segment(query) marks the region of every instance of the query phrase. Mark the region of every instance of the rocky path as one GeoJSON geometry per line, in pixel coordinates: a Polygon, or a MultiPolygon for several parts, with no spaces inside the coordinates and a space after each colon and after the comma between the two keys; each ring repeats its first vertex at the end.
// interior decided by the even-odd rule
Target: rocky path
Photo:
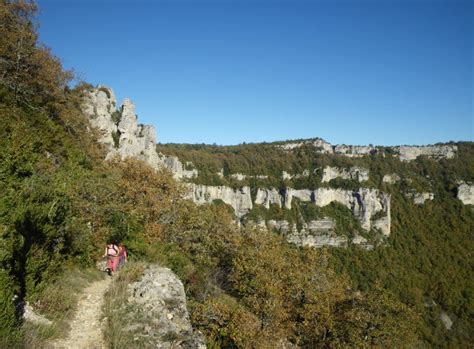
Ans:
{"type": "Polygon", "coordinates": [[[52,345],[53,349],[101,349],[105,348],[105,344],[102,335],[100,319],[103,302],[104,298],[104,294],[111,282],[111,278],[107,277],[106,279],[91,283],[85,290],[78,303],[78,309],[76,314],[71,323],[71,330],[67,338],[55,341],[52,345]]]}

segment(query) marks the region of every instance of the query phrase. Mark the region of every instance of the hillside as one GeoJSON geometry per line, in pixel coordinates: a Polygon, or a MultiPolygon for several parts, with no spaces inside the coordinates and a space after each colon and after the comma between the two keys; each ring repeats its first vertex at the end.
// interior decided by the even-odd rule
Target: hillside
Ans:
{"type": "MultiPolygon", "coordinates": [[[[474,172],[474,146],[472,142],[441,144],[431,146],[371,147],[333,146],[320,139],[268,143],[230,146],[171,144],[158,144],[157,151],[170,156],[175,156],[190,169],[197,170],[193,176],[184,180],[195,184],[195,202],[205,201],[199,191],[209,196],[207,201],[223,201],[236,208],[232,197],[228,198],[206,188],[225,186],[235,189],[235,193],[248,189],[251,198],[245,210],[237,217],[245,224],[254,224],[281,234],[296,245],[328,246],[332,265],[340,272],[348,273],[359,289],[368,291],[377,284],[394,292],[403,303],[414,306],[424,319],[424,324],[418,329],[430,345],[462,346],[469,340],[473,322],[472,304],[473,284],[470,268],[472,261],[474,214],[472,207],[474,172]],[[386,194],[388,210],[382,206],[368,221],[376,224],[364,226],[355,202],[338,198],[342,192],[358,193],[363,189],[386,194]],[[386,217],[389,221],[388,226],[378,225],[376,220],[386,217]],[[294,198],[288,205],[289,195],[294,198]]],[[[368,200],[366,207],[377,206],[379,199],[368,200]]]]}
{"type": "Polygon", "coordinates": [[[131,264],[111,282],[98,282],[105,299],[102,318],[107,347],[134,347],[127,339],[150,346],[157,337],[173,344],[175,333],[164,331],[163,324],[173,328],[172,318],[181,324],[183,336],[197,336],[211,348],[328,347],[468,347],[473,341],[473,291],[472,262],[474,214],[472,204],[474,145],[468,142],[427,147],[335,147],[319,139],[225,147],[198,145],[157,145],[154,127],[139,124],[133,103],[127,99],[119,105],[111,88],[83,83],[72,85],[73,73],[64,70],[58,58],[39,42],[35,24],[36,5],[21,1],[0,1],[0,227],[0,348],[45,347],[48,341],[71,340],[70,319],[83,319],[78,295],[87,290],[87,280],[100,280],[104,276],[89,270],[101,259],[106,242],[122,241],[127,247],[131,264]],[[51,320],[51,324],[34,327],[23,314],[27,307],[51,320]],[[167,294],[176,294],[178,302],[167,294]]]}

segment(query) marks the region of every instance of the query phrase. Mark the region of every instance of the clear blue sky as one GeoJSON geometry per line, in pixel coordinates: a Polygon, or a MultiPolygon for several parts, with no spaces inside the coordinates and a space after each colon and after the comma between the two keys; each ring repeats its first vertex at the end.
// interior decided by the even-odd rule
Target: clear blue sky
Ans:
{"type": "Polygon", "coordinates": [[[80,77],[91,83],[111,86],[120,100],[128,96],[136,105],[140,122],[156,125],[159,142],[235,144],[239,143],[317,137],[321,137],[332,143],[393,145],[400,144],[425,144],[455,140],[474,140],[473,91],[474,1],[378,0],[345,1],[199,0],[152,1],[128,0],[38,0],[40,8],[40,37],[63,62],[66,68],[73,68],[80,77]]]}

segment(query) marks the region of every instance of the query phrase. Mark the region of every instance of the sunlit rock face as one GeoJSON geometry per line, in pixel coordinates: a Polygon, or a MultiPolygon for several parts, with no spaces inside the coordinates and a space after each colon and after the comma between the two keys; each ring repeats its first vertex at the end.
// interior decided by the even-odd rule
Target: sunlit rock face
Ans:
{"type": "Polygon", "coordinates": [[[255,204],[262,205],[266,208],[269,209],[271,204],[274,204],[280,206],[278,207],[282,207],[282,198],[278,190],[274,188],[268,189],[264,189],[258,188],[257,191],[255,202],[255,204]]]}
{"type": "MultiPolygon", "coordinates": [[[[291,142],[279,145],[277,146],[286,151],[291,151],[304,146],[314,147],[315,152],[326,154],[335,154],[354,158],[378,154],[385,155],[385,151],[384,147],[370,146],[342,145],[333,145],[321,139],[317,139],[315,140],[305,140],[297,142],[291,142]]],[[[437,159],[448,159],[454,157],[458,149],[456,145],[431,145],[427,146],[403,146],[387,147],[398,156],[401,161],[411,161],[422,155],[437,159]]]]}
{"type": "Polygon", "coordinates": [[[410,192],[405,194],[406,197],[412,199],[414,204],[418,205],[422,205],[425,204],[426,201],[430,201],[434,199],[434,193],[426,192],[420,193],[414,192],[410,192]]]}
{"type": "Polygon", "coordinates": [[[415,160],[419,156],[423,155],[437,159],[446,159],[453,158],[457,151],[457,146],[453,145],[435,145],[431,146],[403,146],[395,147],[398,151],[400,160],[405,161],[410,161],[415,160]]]}
{"type": "Polygon", "coordinates": [[[106,144],[111,147],[113,146],[114,142],[112,137],[112,133],[117,131],[117,126],[112,119],[112,115],[116,108],[116,98],[111,88],[100,86],[98,88],[87,92],[82,107],[83,111],[89,118],[91,126],[97,128],[100,132],[99,142],[106,144]]]}
{"type": "Polygon", "coordinates": [[[125,331],[130,331],[130,335],[135,336],[141,343],[140,347],[153,348],[187,348],[206,349],[204,336],[192,327],[186,302],[186,294],[182,283],[179,279],[170,269],[151,264],[145,270],[142,276],[136,281],[128,285],[127,294],[127,301],[131,309],[124,320],[125,331]]]}
{"type": "Polygon", "coordinates": [[[336,224],[334,220],[328,217],[316,220],[311,220],[307,222],[293,223],[292,224],[285,220],[261,220],[257,222],[248,221],[245,226],[253,226],[262,229],[274,231],[284,236],[287,241],[298,246],[320,248],[325,246],[338,247],[346,247],[350,244],[357,245],[364,249],[371,250],[374,246],[368,242],[368,240],[357,233],[351,238],[347,236],[335,233],[336,224]]]}
{"type": "Polygon", "coordinates": [[[113,90],[104,86],[100,86],[87,92],[82,105],[83,112],[89,117],[91,126],[97,128],[100,134],[99,141],[107,147],[106,161],[116,156],[122,158],[133,157],[144,161],[154,169],[165,168],[171,171],[174,177],[178,179],[196,177],[198,173],[196,169],[187,170],[177,157],[160,154],[156,153],[156,144],[157,138],[154,126],[138,124],[138,122],[134,104],[129,99],[125,99],[120,109],[116,108],[116,99],[113,90]]]}
{"type": "Polygon", "coordinates": [[[392,174],[388,174],[384,175],[382,181],[383,183],[394,184],[401,180],[401,178],[398,174],[394,173],[392,174]]]}
{"type": "MultiPolygon", "coordinates": [[[[390,235],[390,196],[375,189],[360,188],[356,191],[328,188],[319,188],[315,190],[285,188],[281,192],[274,188],[268,189],[258,188],[254,204],[262,205],[268,208],[273,204],[290,209],[292,206],[292,201],[296,198],[304,202],[311,202],[320,207],[328,205],[332,202],[338,202],[350,209],[354,215],[360,222],[363,229],[369,230],[373,227],[377,228],[385,235],[390,235]],[[376,214],[383,216],[375,220],[371,219],[376,214]]],[[[249,187],[243,187],[239,189],[234,189],[223,186],[209,186],[192,184],[188,184],[189,191],[187,198],[199,204],[207,203],[211,203],[215,200],[221,200],[234,208],[237,217],[242,217],[246,214],[253,208],[253,204],[249,187]]]]}
{"type": "Polygon", "coordinates": [[[474,185],[462,182],[461,182],[459,186],[458,187],[457,198],[463,202],[463,204],[468,205],[474,205],[474,185]]]}
{"type": "Polygon", "coordinates": [[[359,167],[352,167],[348,169],[328,166],[324,168],[323,173],[322,182],[328,182],[333,179],[339,178],[361,182],[369,180],[369,170],[359,167]]]}
{"type": "Polygon", "coordinates": [[[188,191],[186,198],[190,199],[197,204],[202,204],[211,203],[215,200],[221,200],[225,203],[233,207],[236,216],[239,218],[248,213],[253,207],[250,191],[250,187],[243,187],[239,189],[234,189],[224,186],[209,186],[187,183],[188,191]]]}
{"type": "MultiPolygon", "coordinates": [[[[335,222],[331,219],[326,217],[326,218],[319,220],[313,220],[302,224],[300,230],[297,229],[297,225],[293,224],[291,230],[285,231],[285,221],[278,221],[274,229],[280,225],[280,231],[285,234],[287,241],[296,245],[319,248],[324,246],[341,247],[346,247],[349,239],[345,236],[339,236],[334,232],[335,222]]],[[[269,221],[269,226],[272,227],[272,222],[269,221]]]]}

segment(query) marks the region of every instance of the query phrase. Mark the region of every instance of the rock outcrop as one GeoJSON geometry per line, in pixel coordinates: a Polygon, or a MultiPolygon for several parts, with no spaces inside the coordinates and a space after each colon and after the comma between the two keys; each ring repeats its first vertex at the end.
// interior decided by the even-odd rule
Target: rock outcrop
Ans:
{"type": "Polygon", "coordinates": [[[441,312],[440,316],[440,320],[441,320],[446,330],[450,331],[453,325],[453,321],[452,320],[447,313],[443,312],[441,312]]]}
{"type": "Polygon", "coordinates": [[[408,198],[412,199],[414,204],[419,205],[423,205],[426,201],[435,199],[434,198],[434,194],[429,192],[420,193],[414,192],[410,192],[405,194],[407,198],[408,198]]]}
{"type": "Polygon", "coordinates": [[[191,200],[197,204],[213,203],[214,200],[221,200],[225,203],[233,207],[236,216],[240,218],[249,212],[253,207],[250,191],[250,187],[243,187],[239,189],[234,189],[224,186],[209,186],[187,183],[188,188],[188,192],[185,197],[191,200]]]}
{"type": "Polygon", "coordinates": [[[446,158],[446,159],[453,158],[457,151],[457,146],[453,145],[433,145],[431,146],[403,146],[395,147],[396,150],[398,150],[400,160],[404,161],[408,161],[415,160],[419,156],[423,155],[437,159],[441,159],[446,158]]]}
{"type": "Polygon", "coordinates": [[[269,220],[266,222],[262,220],[258,222],[251,222],[255,225],[263,229],[273,230],[283,235],[287,241],[298,246],[304,246],[318,248],[326,246],[337,247],[346,247],[350,244],[358,245],[368,250],[373,249],[373,245],[368,243],[367,239],[356,233],[352,239],[344,235],[338,235],[335,231],[335,223],[333,219],[327,217],[317,220],[313,220],[306,222],[302,222],[298,225],[295,223],[291,224],[285,220],[269,220]]]}
{"type": "Polygon", "coordinates": [[[339,236],[334,232],[335,222],[331,219],[326,217],[326,218],[319,220],[312,220],[307,223],[303,223],[300,230],[297,229],[297,225],[293,224],[290,229],[289,223],[285,221],[268,221],[269,228],[279,231],[284,234],[288,242],[292,243],[299,246],[305,246],[319,248],[324,246],[341,247],[347,246],[348,240],[346,236],[339,236]]]}
{"type": "Polygon", "coordinates": [[[393,184],[401,180],[401,178],[398,174],[394,173],[390,174],[387,174],[383,176],[382,182],[384,183],[393,184]]]}
{"type": "Polygon", "coordinates": [[[23,320],[31,323],[37,325],[52,326],[53,322],[42,315],[37,313],[30,304],[26,301],[23,305],[23,307],[21,310],[23,320]]]}
{"type": "Polygon", "coordinates": [[[328,188],[320,188],[313,190],[296,190],[288,188],[284,199],[284,206],[291,209],[291,202],[293,198],[297,198],[302,201],[309,201],[320,207],[326,206],[332,202],[337,202],[345,206],[351,210],[356,218],[360,221],[362,228],[370,230],[372,226],[376,227],[381,230],[384,235],[389,235],[391,222],[390,217],[390,196],[375,189],[360,188],[356,191],[328,188]],[[383,217],[372,222],[372,215],[383,213],[383,217]]]}
{"type": "Polygon", "coordinates": [[[458,187],[457,194],[457,198],[463,202],[463,204],[468,205],[474,205],[474,185],[462,182],[461,182],[459,186],[458,187]]]}
{"type": "Polygon", "coordinates": [[[285,171],[282,171],[282,180],[297,179],[307,177],[309,177],[310,173],[310,170],[307,169],[302,172],[303,173],[294,174],[294,175],[289,173],[285,171]]]}
{"type": "Polygon", "coordinates": [[[160,153],[160,162],[168,169],[172,172],[174,178],[178,179],[189,178],[194,178],[198,176],[198,170],[193,168],[187,170],[186,167],[193,167],[192,163],[188,162],[184,165],[179,160],[176,156],[166,156],[160,153]]]}
{"type": "MultiPolygon", "coordinates": [[[[369,230],[373,227],[380,229],[384,235],[390,235],[390,196],[375,189],[360,188],[356,191],[328,188],[320,188],[313,190],[286,188],[280,191],[274,188],[266,189],[259,188],[256,195],[255,203],[269,208],[272,203],[290,210],[292,206],[292,202],[295,198],[305,202],[311,202],[320,207],[326,206],[332,202],[338,202],[350,209],[356,218],[360,221],[362,228],[369,230]],[[383,217],[373,220],[372,217],[377,214],[383,217]]],[[[249,212],[253,207],[253,205],[249,187],[243,187],[239,189],[234,189],[223,186],[208,186],[192,184],[188,184],[189,190],[187,197],[198,204],[211,203],[215,200],[221,200],[234,208],[236,216],[240,218],[249,212]]]]}
{"type": "MultiPolygon", "coordinates": [[[[284,150],[290,151],[303,146],[310,146],[314,147],[316,152],[327,154],[335,154],[350,157],[360,157],[375,154],[385,154],[384,147],[368,146],[340,145],[333,145],[321,139],[315,139],[277,145],[284,150]]],[[[454,157],[457,151],[457,146],[453,145],[431,145],[427,146],[398,146],[389,148],[392,152],[396,153],[401,161],[410,161],[414,160],[419,156],[423,155],[437,159],[450,158],[454,157]]]]}
{"type": "Polygon", "coordinates": [[[187,170],[177,157],[163,155],[156,152],[156,132],[154,126],[138,124],[135,107],[129,99],[125,99],[119,111],[116,106],[117,102],[114,93],[110,88],[104,86],[100,86],[87,92],[83,102],[82,108],[84,112],[89,118],[91,126],[96,128],[100,131],[99,141],[106,146],[107,150],[106,158],[107,160],[117,156],[121,158],[133,157],[144,161],[154,168],[157,169],[164,167],[169,169],[177,179],[186,178],[191,178],[197,176],[197,169],[187,170]]]}
{"type": "Polygon", "coordinates": [[[262,205],[266,208],[269,209],[271,204],[274,204],[280,206],[278,207],[282,207],[282,197],[277,189],[273,188],[269,189],[262,189],[258,188],[255,200],[255,204],[262,205]]]}
{"type": "Polygon", "coordinates": [[[359,167],[352,167],[348,169],[328,166],[324,168],[323,173],[322,182],[328,182],[333,179],[339,178],[361,182],[369,180],[369,170],[359,167]]]}
{"type": "MultiPolygon", "coordinates": [[[[83,112],[89,117],[89,121],[92,126],[98,129],[101,133],[99,140],[102,143],[112,146],[115,144],[111,133],[116,132],[117,128],[116,122],[112,117],[117,108],[116,104],[117,104],[116,98],[113,91],[109,88],[104,86],[98,86],[100,87],[87,92],[86,97],[82,106],[83,112]]],[[[116,113],[114,116],[119,114],[116,113]]]]}
{"type": "Polygon", "coordinates": [[[153,265],[147,268],[140,280],[129,285],[128,294],[129,294],[128,303],[132,305],[134,313],[140,314],[141,318],[140,322],[127,321],[127,329],[133,331],[137,340],[143,347],[164,348],[189,348],[202,349],[206,348],[204,336],[199,332],[194,330],[191,325],[186,305],[186,299],[183,285],[176,275],[169,269],[153,265]]]}
{"type": "Polygon", "coordinates": [[[372,146],[359,146],[347,145],[349,146],[343,145],[337,145],[335,146],[334,147],[334,153],[336,154],[343,155],[349,157],[360,157],[369,155],[377,153],[378,149],[372,146]]]}
{"type": "Polygon", "coordinates": [[[303,146],[310,146],[314,147],[317,152],[325,154],[336,154],[343,155],[349,157],[359,157],[369,155],[377,152],[379,150],[375,147],[371,146],[364,146],[342,145],[332,145],[328,142],[319,138],[314,140],[307,140],[298,142],[290,143],[286,143],[278,146],[286,151],[293,150],[299,148],[303,146]]]}
{"type": "MultiPolygon", "coordinates": [[[[231,174],[229,175],[230,177],[239,181],[242,181],[246,179],[266,179],[269,177],[266,175],[248,175],[240,173],[234,173],[236,174],[231,174]]],[[[223,169],[222,171],[217,174],[222,178],[224,177],[223,173],[223,169]]]]}

